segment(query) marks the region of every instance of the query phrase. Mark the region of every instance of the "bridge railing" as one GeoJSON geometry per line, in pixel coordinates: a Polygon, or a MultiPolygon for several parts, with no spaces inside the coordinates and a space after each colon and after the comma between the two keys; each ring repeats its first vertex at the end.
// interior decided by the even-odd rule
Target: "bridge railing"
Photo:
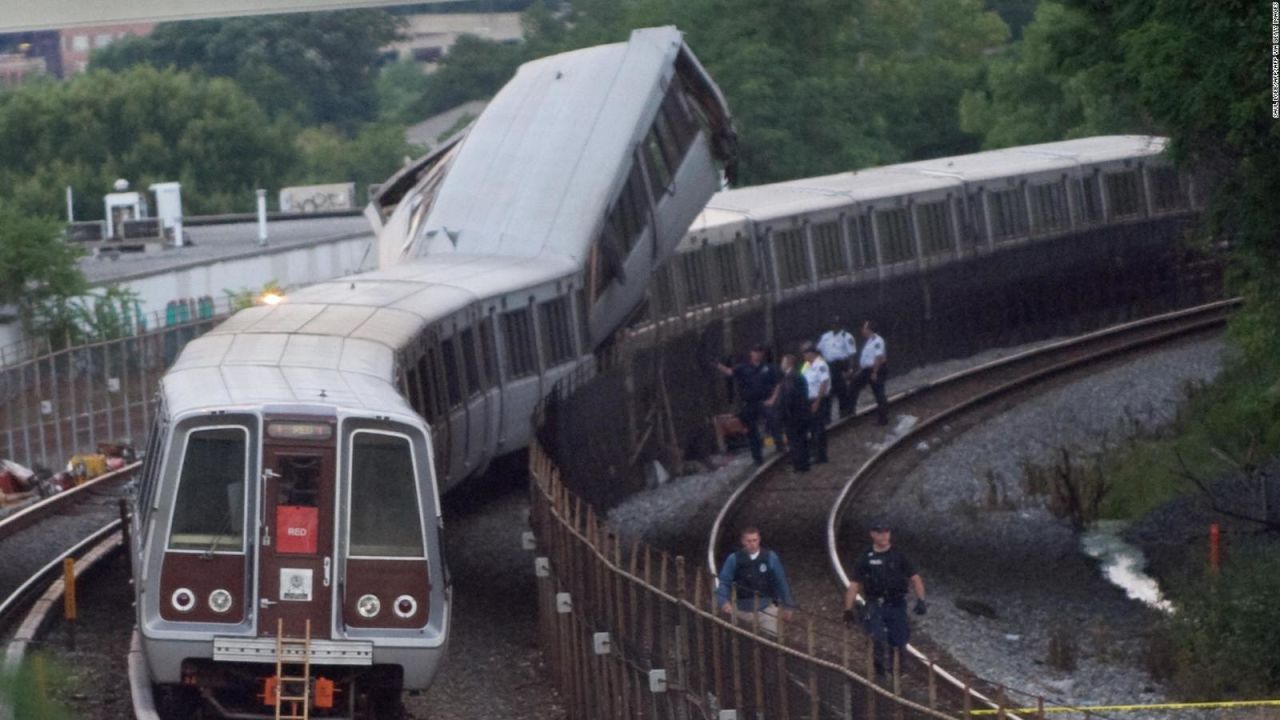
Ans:
{"type": "Polygon", "coordinates": [[[598,518],[593,508],[566,489],[553,462],[536,442],[531,449],[531,524],[537,542],[538,636],[552,676],[572,718],[643,718],[654,720],[777,718],[900,718],[904,720],[957,718],[976,708],[967,694],[943,682],[930,668],[924,682],[897,671],[882,683],[868,680],[871,659],[869,643],[840,624],[800,610],[780,619],[775,633],[758,624],[718,613],[713,600],[715,578],[704,568],[637,542],[628,543],[598,518]]]}

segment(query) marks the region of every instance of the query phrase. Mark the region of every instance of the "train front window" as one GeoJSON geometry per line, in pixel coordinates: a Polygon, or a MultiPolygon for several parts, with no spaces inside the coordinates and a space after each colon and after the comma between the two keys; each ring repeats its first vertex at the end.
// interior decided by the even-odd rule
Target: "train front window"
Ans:
{"type": "Polygon", "coordinates": [[[353,434],[351,442],[349,556],[376,557],[423,557],[424,553],[413,452],[409,441],[405,436],[369,431],[359,431],[353,434]]]}
{"type": "Polygon", "coordinates": [[[219,427],[192,431],[188,434],[182,461],[168,548],[172,550],[197,550],[206,552],[241,551],[243,544],[246,480],[248,475],[248,430],[242,427],[219,427]]]}

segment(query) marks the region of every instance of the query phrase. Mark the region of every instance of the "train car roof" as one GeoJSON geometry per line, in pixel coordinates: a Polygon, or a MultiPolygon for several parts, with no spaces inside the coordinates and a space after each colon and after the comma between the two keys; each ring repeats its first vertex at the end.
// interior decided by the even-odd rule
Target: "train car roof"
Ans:
{"type": "Polygon", "coordinates": [[[893,197],[957,185],[961,182],[978,182],[1102,162],[1157,155],[1165,150],[1167,139],[1155,136],[1116,135],[1084,138],[940,158],[717,192],[691,227],[690,233],[714,234],[721,228],[733,227],[745,218],[763,221],[847,206],[853,202],[893,197]]]}
{"type": "Polygon", "coordinates": [[[421,228],[423,239],[414,246],[417,255],[457,252],[531,257],[550,252],[582,261],[618,184],[624,181],[632,150],[645,132],[673,74],[675,57],[686,51],[680,32],[673,27],[633,30],[628,41],[564,53],[523,64],[470,128],[421,228]]]}
{"type": "Polygon", "coordinates": [[[530,259],[451,255],[433,256],[388,269],[355,275],[301,289],[276,306],[260,305],[240,311],[203,336],[189,342],[161,384],[171,413],[206,407],[284,402],[316,402],[322,389],[328,403],[368,410],[388,405],[409,409],[392,384],[395,351],[413,341],[424,327],[482,299],[551,282],[573,272],[576,266],[566,258],[550,257],[530,259]]]}

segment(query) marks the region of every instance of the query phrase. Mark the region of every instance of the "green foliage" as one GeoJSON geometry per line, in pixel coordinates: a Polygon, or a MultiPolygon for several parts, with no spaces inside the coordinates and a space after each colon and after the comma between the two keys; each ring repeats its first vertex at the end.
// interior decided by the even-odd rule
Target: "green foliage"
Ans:
{"type": "Polygon", "coordinates": [[[17,670],[0,674],[0,706],[4,706],[11,711],[13,717],[46,720],[62,720],[72,717],[67,709],[51,697],[51,688],[66,683],[66,670],[51,670],[42,654],[37,653],[27,658],[17,670]]]}
{"type": "Polygon", "coordinates": [[[411,146],[405,141],[403,125],[387,123],[372,123],[361,127],[354,138],[348,139],[331,126],[307,128],[299,132],[296,139],[298,162],[290,177],[291,184],[309,184],[354,181],[359,195],[369,184],[382,182],[402,166],[404,159],[421,153],[422,149],[411,146]]]}
{"type": "Polygon", "coordinates": [[[1265,367],[1237,359],[1220,377],[1207,387],[1190,391],[1188,400],[1171,426],[1155,436],[1134,439],[1121,449],[1108,453],[1103,462],[1110,491],[1103,504],[1103,515],[1112,518],[1137,518],[1159,505],[1183,494],[1198,490],[1189,476],[1210,482],[1225,473],[1258,464],[1269,455],[1280,451],[1280,390],[1274,382],[1280,374],[1280,361],[1265,367]]]}
{"type": "Polygon", "coordinates": [[[1174,686],[1184,697],[1200,700],[1227,697],[1254,698],[1268,696],[1280,685],[1280,623],[1276,622],[1275,598],[1280,596],[1280,555],[1274,545],[1244,549],[1229,555],[1218,578],[1204,574],[1174,585],[1171,591],[1178,611],[1169,619],[1166,631],[1173,649],[1172,678],[1174,686]]]}
{"type": "Polygon", "coordinates": [[[962,129],[982,136],[984,148],[996,148],[1112,133],[1137,132],[1149,129],[1141,120],[1142,114],[1130,94],[1112,94],[1107,87],[1118,61],[1104,40],[1104,33],[1084,11],[1047,0],[1037,6],[1034,21],[1024,28],[1022,40],[989,59],[983,84],[965,91],[959,106],[962,129]]]}
{"type": "Polygon", "coordinates": [[[16,204],[0,201],[0,304],[15,304],[25,331],[30,335],[47,335],[55,340],[62,337],[76,327],[76,312],[71,299],[87,291],[87,284],[77,264],[78,250],[62,242],[59,223],[51,218],[35,216],[19,211],[16,204]]]}
{"type": "Polygon", "coordinates": [[[429,81],[419,64],[413,61],[405,60],[384,65],[377,78],[376,87],[379,117],[384,120],[408,124],[422,119],[419,106],[422,97],[426,92],[429,81]]]}
{"type": "Polygon", "coordinates": [[[276,279],[268,280],[261,288],[256,290],[248,287],[243,287],[237,290],[225,289],[223,291],[228,300],[230,312],[234,313],[256,305],[262,297],[268,294],[273,294],[283,296],[284,292],[276,279]]]}
{"type": "Polygon", "coordinates": [[[273,118],[288,117],[303,125],[331,123],[349,130],[360,122],[373,119],[376,113],[375,81],[382,48],[398,36],[399,19],[381,10],[348,11],[269,15],[160,24],[150,36],[125,39],[93,54],[90,67],[123,72],[140,64],[200,71],[207,76],[231,78],[273,118]]]}
{"type": "Polygon", "coordinates": [[[525,58],[523,48],[517,45],[504,44],[467,35],[459,37],[434,73],[425,77],[422,92],[417,101],[410,106],[410,116],[397,118],[407,122],[416,122],[469,101],[490,97],[510,79],[518,66],[525,58]]]}
{"type": "Polygon", "coordinates": [[[229,80],[141,66],[122,73],[90,72],[58,84],[28,85],[0,96],[0,183],[16,206],[36,215],[59,215],[63,206],[62,188],[70,184],[76,191],[76,217],[102,217],[101,195],[116,178],[125,177],[139,190],[156,181],[178,180],[183,183],[184,207],[190,215],[251,207],[253,187],[279,185],[293,158],[285,131],[270,122],[260,108],[229,80]]]}

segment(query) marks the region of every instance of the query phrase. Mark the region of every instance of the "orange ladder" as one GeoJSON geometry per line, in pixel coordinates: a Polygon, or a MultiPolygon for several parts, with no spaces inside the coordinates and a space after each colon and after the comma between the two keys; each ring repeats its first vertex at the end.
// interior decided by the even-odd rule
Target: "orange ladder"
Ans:
{"type": "Polygon", "coordinates": [[[285,638],[282,617],[277,622],[276,646],[275,705],[275,720],[309,720],[310,692],[310,657],[311,627],[310,618],[305,621],[305,633],[303,639],[285,638]],[[294,660],[286,661],[284,655],[286,648],[300,648],[303,656],[301,661],[294,660]],[[302,694],[285,694],[285,683],[300,684],[302,688],[302,694]],[[285,666],[302,667],[301,676],[285,675],[285,666]],[[285,703],[290,704],[288,713],[284,712],[285,703]],[[299,715],[299,702],[302,710],[299,715]]]}

